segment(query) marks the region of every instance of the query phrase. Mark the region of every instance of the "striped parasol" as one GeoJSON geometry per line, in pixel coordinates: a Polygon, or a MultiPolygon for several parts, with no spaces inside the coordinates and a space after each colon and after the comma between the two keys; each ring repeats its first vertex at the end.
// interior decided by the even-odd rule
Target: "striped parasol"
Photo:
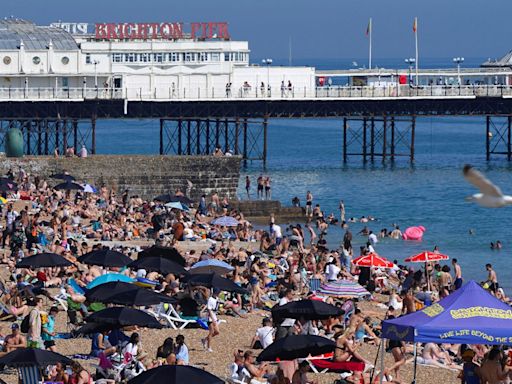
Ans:
{"type": "Polygon", "coordinates": [[[353,298],[355,297],[360,298],[372,295],[362,286],[356,282],[348,280],[338,280],[338,281],[322,284],[318,292],[327,295],[331,296],[353,298]]]}

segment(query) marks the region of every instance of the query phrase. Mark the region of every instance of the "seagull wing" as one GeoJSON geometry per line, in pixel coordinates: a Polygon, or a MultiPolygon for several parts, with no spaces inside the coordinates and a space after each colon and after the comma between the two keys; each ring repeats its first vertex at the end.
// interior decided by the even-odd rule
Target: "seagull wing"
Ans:
{"type": "Polygon", "coordinates": [[[467,181],[472,184],[479,189],[482,193],[490,196],[499,197],[503,197],[503,194],[500,188],[495,185],[480,172],[470,165],[465,165],[463,171],[464,176],[467,181]]]}

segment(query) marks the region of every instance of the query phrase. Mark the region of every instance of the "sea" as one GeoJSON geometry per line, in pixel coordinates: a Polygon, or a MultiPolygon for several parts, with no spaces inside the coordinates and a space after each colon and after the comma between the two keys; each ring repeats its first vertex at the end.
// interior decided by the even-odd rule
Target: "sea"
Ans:
{"type": "MultiPolygon", "coordinates": [[[[304,205],[307,190],[312,192],[315,204],[319,204],[326,215],[332,212],[339,218],[338,202],[343,199],[346,209],[346,217],[374,216],[376,220],[366,224],[350,223],[350,229],[355,235],[366,225],[375,232],[397,225],[403,230],[410,226],[423,225],[426,229],[422,242],[384,239],[374,246],[377,252],[388,259],[404,263],[405,258],[424,250],[431,250],[437,245],[441,252],[459,260],[465,280],[485,281],[487,276],[485,264],[490,262],[496,270],[500,284],[512,295],[512,253],[511,224],[512,206],[499,209],[486,209],[464,200],[466,196],[476,193],[476,189],[465,181],[462,174],[463,164],[472,164],[484,173],[506,193],[512,194],[512,164],[503,156],[493,156],[489,162],[485,158],[485,117],[430,117],[417,119],[416,132],[416,156],[413,164],[405,157],[383,164],[378,157],[374,163],[364,163],[361,157],[352,157],[344,164],[342,157],[342,119],[271,119],[268,130],[268,159],[265,168],[261,162],[252,162],[242,169],[238,194],[241,199],[246,199],[244,178],[248,174],[256,187],[256,178],[261,174],[270,176],[272,181],[272,198],[279,200],[285,205],[290,205],[293,197],[297,195],[304,205]],[[490,243],[499,240],[504,244],[501,250],[491,250],[490,243]]],[[[158,154],[158,136],[159,122],[154,120],[99,121],[97,128],[97,149],[98,153],[158,154]]],[[[360,65],[364,60],[310,60],[293,61],[293,65],[312,65],[322,69],[350,68],[360,65]]],[[[339,248],[343,233],[340,226],[330,226],[327,234],[328,248],[339,248]]],[[[422,59],[422,66],[432,68],[444,68],[454,65],[451,58],[422,59]]],[[[407,68],[402,59],[374,60],[374,65],[389,68],[407,68]]],[[[476,67],[488,58],[465,59],[462,67],[476,67]]],[[[353,242],[355,252],[366,242],[366,238],[356,235],[353,242]]],[[[275,61],[276,65],[288,63],[275,61]]],[[[284,229],[288,223],[282,223],[284,229]]]]}

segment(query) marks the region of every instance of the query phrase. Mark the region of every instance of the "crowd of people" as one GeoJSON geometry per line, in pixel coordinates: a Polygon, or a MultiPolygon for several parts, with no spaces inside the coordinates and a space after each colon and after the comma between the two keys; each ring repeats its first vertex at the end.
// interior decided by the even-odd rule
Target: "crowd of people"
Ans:
{"type": "MultiPolygon", "coordinates": [[[[166,206],[165,202],[147,201],[124,190],[121,194],[102,186],[97,193],[53,189],[50,181],[21,171],[7,175],[18,187],[4,193],[2,245],[5,268],[1,286],[0,306],[13,321],[10,334],[3,336],[3,354],[26,347],[60,351],[55,319],[62,307],[58,297],[65,302],[70,324],[77,324],[88,315],[105,307],[100,303],[89,302],[84,292],[92,281],[108,272],[114,272],[155,282],[152,289],[177,299],[176,312],[183,316],[206,319],[208,331],[200,341],[205,352],[215,353],[222,330],[222,318],[228,315],[244,318],[255,313],[264,315],[261,326],[248,336],[247,345],[235,351],[228,378],[234,382],[293,384],[314,383],[307,375],[312,366],[310,361],[281,361],[276,364],[257,363],[255,349],[263,348],[288,335],[320,335],[333,340],[337,346],[329,360],[335,363],[360,362],[360,367],[342,376],[344,381],[356,383],[369,379],[374,366],[362,349],[380,344],[381,321],[419,310],[436,302],[462,286],[462,270],[456,259],[451,259],[451,266],[428,262],[425,270],[401,265],[395,260],[392,268],[361,268],[352,263],[356,238],[364,244],[359,250],[360,256],[372,253],[380,237],[399,230],[398,225],[388,234],[376,234],[367,228],[354,236],[347,226],[340,247],[329,247],[324,235],[330,225],[340,225],[340,221],[325,216],[318,204],[313,207],[312,192],[306,194],[307,223],[281,227],[272,214],[267,227],[256,228],[215,193],[200,198],[196,208],[166,206]],[[115,241],[118,250],[133,258],[142,250],[136,241],[182,248],[187,269],[200,261],[216,259],[232,266],[225,276],[244,289],[245,293],[188,285],[181,275],[123,268],[109,268],[78,263],[78,257],[103,247],[104,241],[115,241]],[[300,299],[320,300],[343,309],[342,315],[320,320],[271,317],[269,309],[300,299]],[[326,294],[317,291],[320,285],[341,280],[357,282],[370,293],[369,301],[326,294]],[[16,268],[17,262],[40,252],[51,252],[62,256],[72,263],[70,267],[35,268],[16,268]],[[234,225],[215,224],[215,218],[232,217],[234,225]],[[192,245],[184,249],[183,242],[192,245]],[[199,248],[194,243],[207,245],[199,248]]],[[[78,361],[69,370],[60,364],[46,370],[48,380],[69,383],[89,383],[94,374],[109,380],[109,370],[117,359],[133,358],[132,372],[162,365],[193,364],[189,356],[189,348],[182,334],[160,340],[156,356],[149,356],[142,347],[140,334],[134,329],[95,331],[91,336],[91,348],[87,355],[99,359],[99,372],[88,372],[78,361]]],[[[417,346],[420,364],[461,371],[467,383],[495,383],[492,362],[501,360],[501,352],[483,345],[426,344],[417,346]],[[472,363],[477,379],[468,379],[472,363]]],[[[385,347],[395,361],[379,373],[389,381],[401,382],[401,367],[411,361],[413,344],[390,340],[385,347]]],[[[488,277],[483,284],[493,295],[506,302],[510,301],[499,285],[496,273],[489,263],[486,267],[488,277]]],[[[260,176],[258,184],[266,194],[271,179],[260,176]]],[[[340,220],[345,224],[345,204],[340,200],[340,220]]],[[[174,197],[187,197],[179,190],[175,190],[174,197]]],[[[500,370],[497,377],[508,375],[507,370],[500,370]]]]}

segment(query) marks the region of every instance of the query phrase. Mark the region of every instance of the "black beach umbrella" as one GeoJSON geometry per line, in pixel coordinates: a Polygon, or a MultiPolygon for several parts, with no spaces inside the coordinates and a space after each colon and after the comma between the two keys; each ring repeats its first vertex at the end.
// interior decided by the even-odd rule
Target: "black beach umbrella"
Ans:
{"type": "Polygon", "coordinates": [[[344,314],[344,310],[335,306],[321,301],[304,299],[305,300],[293,301],[281,306],[278,304],[272,308],[272,317],[281,319],[288,318],[298,319],[302,317],[308,320],[319,320],[326,319],[330,317],[336,317],[344,314]]]}
{"type": "Polygon", "coordinates": [[[189,275],[183,280],[187,283],[192,286],[202,286],[229,292],[245,294],[249,292],[232,281],[232,280],[225,278],[213,273],[208,274],[197,274],[189,275]]]}
{"type": "Polygon", "coordinates": [[[20,348],[11,352],[0,358],[0,365],[5,365],[11,367],[21,367],[32,366],[45,367],[49,365],[53,365],[59,362],[66,364],[71,364],[72,360],[60,354],[46,350],[30,348],[20,348]]]}
{"type": "Polygon", "coordinates": [[[115,329],[122,328],[121,327],[114,324],[98,323],[91,322],[83,325],[78,329],[74,332],[77,334],[84,335],[88,335],[96,333],[100,333],[106,331],[110,331],[115,329]]]}
{"type": "Polygon", "coordinates": [[[159,256],[146,256],[132,262],[127,266],[133,269],[144,269],[147,271],[155,271],[160,273],[166,275],[170,273],[175,274],[186,274],[187,272],[183,267],[183,266],[169,259],[159,256]]]}
{"type": "Polygon", "coordinates": [[[55,186],[54,189],[61,190],[78,190],[82,191],[84,188],[80,185],[76,183],[70,181],[66,181],[68,182],[61,183],[55,186]]]}
{"type": "Polygon", "coordinates": [[[75,181],[75,177],[69,174],[65,173],[57,173],[52,175],[51,174],[50,178],[63,180],[66,181],[75,181]]]}
{"type": "Polygon", "coordinates": [[[154,201],[166,203],[170,202],[170,200],[172,195],[168,194],[163,194],[154,198],[154,201]]]}
{"type": "Polygon", "coordinates": [[[40,253],[35,255],[24,258],[16,264],[16,268],[32,268],[55,267],[65,267],[73,265],[70,261],[59,255],[54,253],[40,253]]]}
{"type": "Polygon", "coordinates": [[[129,326],[137,326],[151,328],[162,328],[162,325],[152,316],[142,311],[136,309],[124,307],[110,307],[94,313],[86,318],[86,322],[90,322],[102,324],[112,324],[120,327],[129,326]]]}
{"type": "Polygon", "coordinates": [[[131,263],[132,259],[124,254],[123,253],[106,248],[96,250],[89,252],[78,258],[78,261],[81,263],[91,265],[95,265],[107,267],[123,267],[131,263]]]}
{"type": "Polygon", "coordinates": [[[139,259],[144,257],[151,256],[159,256],[170,260],[175,262],[182,266],[186,266],[186,261],[183,257],[175,248],[171,247],[166,247],[158,245],[155,245],[141,252],[139,252],[138,257],[139,259]]]}
{"type": "Polygon", "coordinates": [[[111,282],[99,285],[91,289],[86,292],[86,297],[89,301],[131,306],[146,306],[155,305],[163,302],[170,303],[174,303],[177,301],[170,297],[138,286],[130,283],[123,282],[117,281],[119,282],[111,282]]]}
{"type": "Polygon", "coordinates": [[[308,335],[291,335],[277,340],[263,350],[257,358],[257,361],[276,361],[277,359],[284,360],[293,360],[299,358],[305,358],[310,355],[315,356],[334,351],[336,347],[336,343],[332,340],[320,336],[308,335]]]}
{"type": "Polygon", "coordinates": [[[153,384],[157,383],[176,384],[188,383],[192,384],[224,384],[225,381],[204,370],[195,367],[184,365],[164,365],[159,367],[150,369],[140,374],[128,381],[128,384],[153,384]]]}

